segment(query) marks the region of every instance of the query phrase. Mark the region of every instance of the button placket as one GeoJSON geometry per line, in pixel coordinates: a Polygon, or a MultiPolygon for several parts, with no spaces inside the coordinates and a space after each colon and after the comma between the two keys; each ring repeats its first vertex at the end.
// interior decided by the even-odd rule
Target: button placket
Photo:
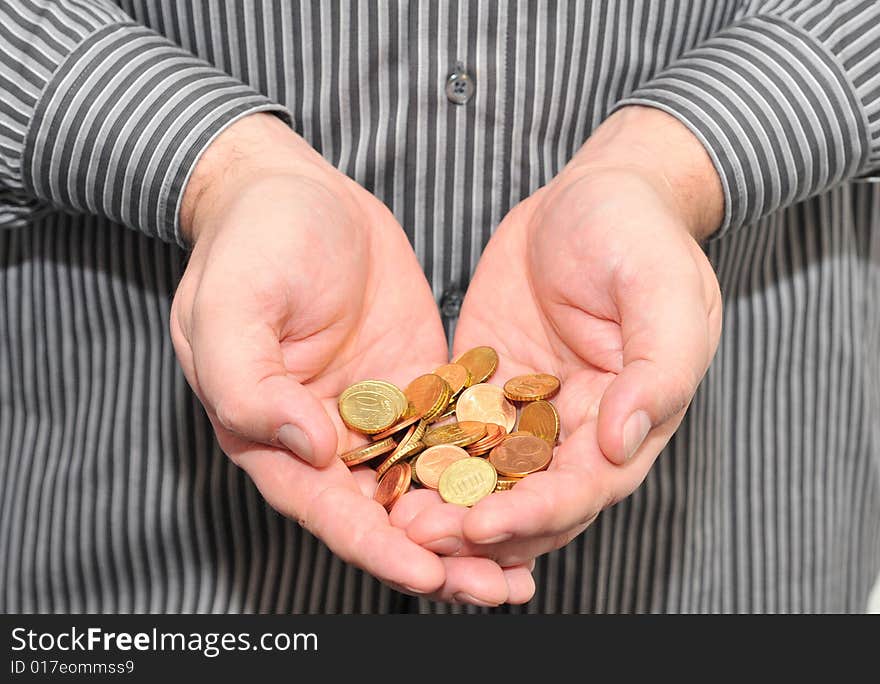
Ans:
{"type": "Polygon", "coordinates": [[[463,301],[464,293],[456,287],[450,287],[444,293],[441,298],[440,305],[440,312],[443,317],[449,319],[454,319],[458,317],[460,312],[461,306],[463,301]]]}

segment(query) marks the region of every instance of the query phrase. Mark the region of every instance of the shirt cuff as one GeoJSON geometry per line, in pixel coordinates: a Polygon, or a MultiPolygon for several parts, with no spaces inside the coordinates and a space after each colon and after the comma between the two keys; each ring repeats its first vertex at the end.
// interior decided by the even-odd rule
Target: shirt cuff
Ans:
{"type": "Polygon", "coordinates": [[[29,193],[59,208],[102,215],[152,236],[188,247],[179,230],[179,210],[185,185],[202,152],[229,124],[251,113],[271,110],[291,124],[288,110],[141,25],[124,23],[102,27],[83,40],[54,72],[38,102],[26,136],[22,160],[22,180],[29,193]]]}
{"type": "Polygon", "coordinates": [[[801,27],[776,16],[755,16],[723,30],[685,54],[614,107],[636,104],[656,107],[679,119],[704,145],[720,177],[725,199],[724,220],[712,237],[717,237],[865,171],[872,154],[866,110],[839,59],[801,27]]]}

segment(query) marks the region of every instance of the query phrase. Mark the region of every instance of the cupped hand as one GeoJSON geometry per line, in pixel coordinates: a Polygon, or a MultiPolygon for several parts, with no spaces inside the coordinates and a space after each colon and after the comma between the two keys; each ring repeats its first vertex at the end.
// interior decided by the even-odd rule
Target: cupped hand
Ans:
{"type": "MultiPolygon", "coordinates": [[[[477,345],[492,345],[501,358],[493,380],[500,384],[514,375],[543,372],[559,376],[563,388],[553,400],[561,419],[560,441],[549,470],[528,476],[509,491],[492,494],[470,509],[439,503],[424,508],[405,522],[410,538],[439,553],[483,555],[504,564],[521,563],[564,545],[584,530],[604,508],[630,494],[641,483],[655,459],[678,426],[719,344],[722,302],[713,269],[692,233],[697,221],[684,207],[677,181],[659,173],[663,165],[652,159],[651,166],[625,161],[596,146],[572,161],[553,181],[511,211],[487,245],[464,301],[454,343],[456,353],[477,345]]],[[[706,212],[717,223],[719,208],[706,212]]]]}
{"type": "Polygon", "coordinates": [[[409,540],[373,498],[376,473],[363,467],[350,471],[335,455],[366,440],[344,428],[336,408],[337,397],[350,384],[370,377],[403,383],[446,361],[446,341],[431,292],[404,232],[382,203],[331,166],[283,124],[269,115],[254,115],[234,125],[209,148],[189,186],[182,211],[183,229],[195,245],[171,307],[171,336],[185,376],[204,406],[224,452],[249,474],[269,504],[322,539],[336,554],[396,588],[445,600],[472,596],[474,602],[517,600],[525,567],[505,571],[485,558],[442,559],[409,540]]]}

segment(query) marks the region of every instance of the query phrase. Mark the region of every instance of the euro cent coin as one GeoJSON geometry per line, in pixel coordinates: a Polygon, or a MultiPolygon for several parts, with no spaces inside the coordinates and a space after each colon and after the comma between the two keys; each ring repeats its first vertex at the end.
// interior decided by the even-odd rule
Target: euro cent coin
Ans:
{"type": "Polygon", "coordinates": [[[377,434],[396,424],[407,408],[408,401],[402,392],[395,386],[387,382],[376,380],[367,380],[356,383],[345,390],[340,397],[338,403],[339,412],[343,421],[349,428],[365,434],[377,434]]]}
{"type": "Polygon", "coordinates": [[[555,445],[559,435],[560,427],[560,421],[559,416],[553,404],[545,400],[539,400],[525,404],[522,410],[517,430],[532,434],[548,442],[551,446],[555,445]]]}
{"type": "Polygon", "coordinates": [[[484,423],[472,421],[460,421],[460,422],[439,426],[426,432],[422,440],[427,447],[443,444],[452,444],[456,446],[464,447],[477,441],[486,434],[486,427],[484,423]]]}
{"type": "Polygon", "coordinates": [[[475,421],[500,425],[506,433],[512,431],[516,422],[516,407],[507,400],[503,390],[498,386],[486,383],[481,383],[472,386],[463,391],[456,404],[456,415],[459,421],[475,421]]]}
{"type": "Polygon", "coordinates": [[[440,478],[447,467],[455,462],[469,457],[468,453],[460,447],[446,444],[431,447],[422,452],[415,463],[415,470],[417,478],[422,485],[431,489],[438,489],[440,478]]]}
{"type": "Polygon", "coordinates": [[[400,462],[391,467],[380,480],[373,498],[383,506],[389,512],[393,506],[408,489],[411,482],[411,468],[408,462],[400,462]]]}
{"type": "Polygon", "coordinates": [[[431,374],[425,374],[413,380],[404,390],[404,394],[417,413],[429,421],[445,410],[448,404],[452,394],[449,384],[439,375],[431,374]]]}
{"type": "Polygon", "coordinates": [[[469,350],[460,355],[454,362],[463,366],[468,370],[472,378],[472,384],[481,383],[490,378],[497,368],[498,364],[498,356],[496,351],[492,347],[486,346],[481,346],[469,350]]]}
{"type": "Polygon", "coordinates": [[[512,401],[525,402],[546,399],[556,394],[560,387],[560,380],[553,375],[542,373],[517,376],[508,380],[504,385],[503,391],[506,397],[512,401]]]}
{"type": "Polygon", "coordinates": [[[339,456],[345,465],[350,468],[371,460],[376,457],[394,450],[397,444],[393,438],[389,437],[382,440],[362,445],[343,453],[339,456]]]}
{"type": "Polygon", "coordinates": [[[497,473],[492,464],[480,457],[469,457],[450,464],[443,472],[438,483],[438,487],[441,498],[446,502],[470,507],[495,490],[497,479],[497,473]]]}
{"type": "Polygon", "coordinates": [[[549,465],[552,457],[552,448],[545,440],[531,435],[511,436],[490,452],[488,459],[500,475],[507,477],[515,477],[520,478],[532,473],[546,469],[549,465]]]}
{"type": "Polygon", "coordinates": [[[439,367],[434,370],[434,374],[439,376],[445,380],[450,387],[452,392],[452,396],[456,395],[463,389],[471,385],[473,381],[471,374],[462,364],[450,363],[439,367]]]}

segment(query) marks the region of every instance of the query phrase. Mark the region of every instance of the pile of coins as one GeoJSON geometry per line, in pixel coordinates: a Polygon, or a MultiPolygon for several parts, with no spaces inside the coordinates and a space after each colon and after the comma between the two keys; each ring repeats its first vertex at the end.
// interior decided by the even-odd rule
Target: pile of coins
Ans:
{"type": "Polygon", "coordinates": [[[338,407],[343,421],[350,429],[371,437],[372,441],[339,455],[349,468],[363,464],[374,465],[379,483],[374,497],[388,510],[413,485],[437,490],[444,501],[470,507],[491,492],[509,489],[527,475],[546,469],[550,464],[560,425],[558,413],[548,400],[559,391],[559,379],[549,374],[531,374],[511,378],[501,387],[486,382],[497,369],[498,357],[494,348],[483,346],[469,350],[453,361],[415,379],[403,390],[390,383],[379,380],[363,380],[346,389],[339,398],[338,407]]]}

